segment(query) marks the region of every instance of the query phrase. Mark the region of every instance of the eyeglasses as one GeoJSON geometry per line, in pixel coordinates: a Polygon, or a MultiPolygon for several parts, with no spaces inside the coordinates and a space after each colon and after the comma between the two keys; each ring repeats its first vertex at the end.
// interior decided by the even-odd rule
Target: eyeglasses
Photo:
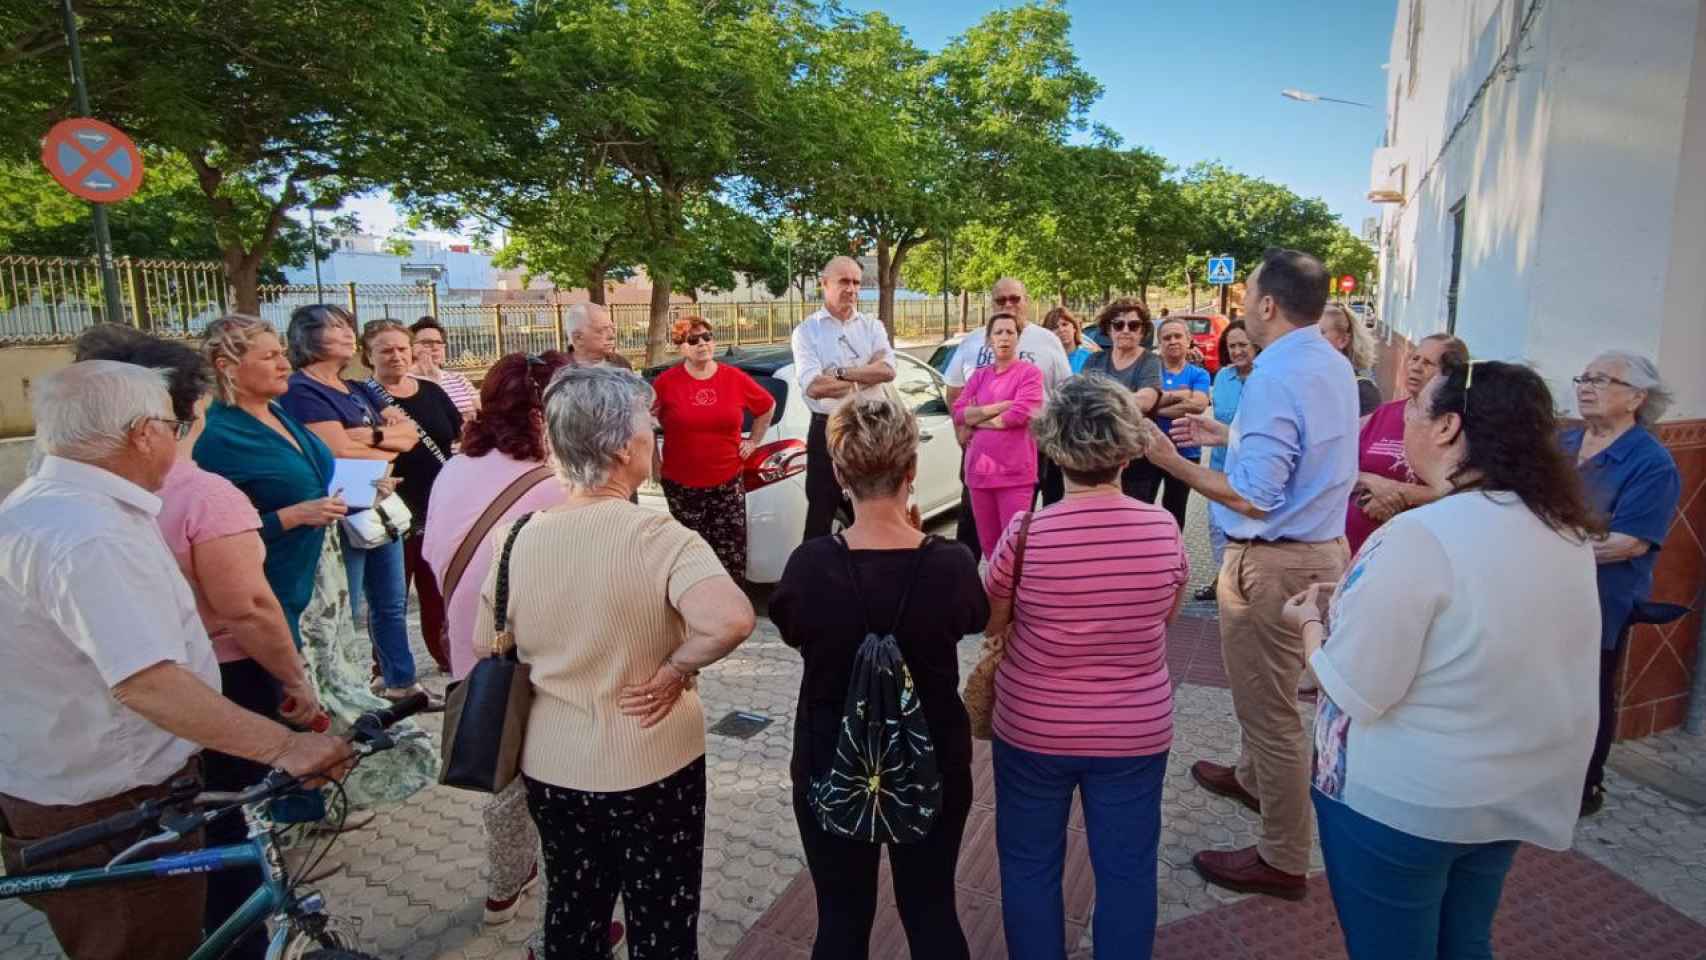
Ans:
{"type": "Polygon", "coordinates": [[[708,331],[703,332],[686,336],[683,341],[687,346],[696,346],[702,343],[712,342],[714,339],[714,334],[708,331]]]}
{"type": "Polygon", "coordinates": [[[1023,302],[1023,295],[1009,295],[1007,296],[996,296],[992,298],[992,302],[998,306],[1018,305],[1023,302]]]}
{"type": "Polygon", "coordinates": [[[1461,415],[1466,421],[1470,395],[1475,367],[1475,362],[1469,361],[1466,367],[1466,372],[1461,415]]]}
{"type": "Polygon", "coordinates": [[[1633,384],[1621,379],[1601,374],[1586,376],[1577,376],[1572,378],[1572,382],[1579,387],[1591,387],[1596,390],[1603,389],[1612,384],[1633,388],[1633,384]]]}
{"type": "Polygon", "coordinates": [[[1128,321],[1113,320],[1109,324],[1110,331],[1121,332],[1119,331],[1141,332],[1143,328],[1143,322],[1138,320],[1128,321]]]}
{"type": "Polygon", "coordinates": [[[187,438],[194,426],[195,420],[181,420],[169,418],[153,417],[146,417],[145,420],[167,424],[171,425],[175,439],[181,441],[187,438]]]}
{"type": "Polygon", "coordinates": [[[446,341],[441,339],[428,339],[417,336],[414,342],[416,346],[443,347],[446,345],[446,341]]]}

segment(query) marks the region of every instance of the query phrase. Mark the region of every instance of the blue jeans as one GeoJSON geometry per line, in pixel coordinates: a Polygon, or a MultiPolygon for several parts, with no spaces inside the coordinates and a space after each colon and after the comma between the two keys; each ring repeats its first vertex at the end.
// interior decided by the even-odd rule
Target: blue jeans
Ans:
{"type": "Polygon", "coordinates": [[[1327,877],[1350,958],[1360,960],[1492,960],[1491,927],[1518,842],[1454,843],[1425,839],[1388,827],[1312,789],[1327,877]]]}
{"type": "Polygon", "coordinates": [[[345,535],[342,542],[353,615],[359,619],[364,607],[369,636],[377,655],[384,683],[391,688],[407,687],[416,682],[416,668],[408,635],[406,616],[407,588],[404,573],[404,550],[401,540],[394,540],[379,547],[363,550],[351,546],[345,535]]]}
{"type": "Polygon", "coordinates": [[[1062,884],[1068,822],[1074,789],[1081,795],[1096,890],[1093,927],[1095,957],[1140,960],[1151,958],[1158,914],[1157,863],[1161,821],[1161,801],[1167,754],[1133,757],[1077,757],[1044,755],[1023,750],[996,739],[993,744],[996,797],[996,824],[1005,935],[1009,956],[1030,960],[1064,960],[1066,954],[1062,884]]]}

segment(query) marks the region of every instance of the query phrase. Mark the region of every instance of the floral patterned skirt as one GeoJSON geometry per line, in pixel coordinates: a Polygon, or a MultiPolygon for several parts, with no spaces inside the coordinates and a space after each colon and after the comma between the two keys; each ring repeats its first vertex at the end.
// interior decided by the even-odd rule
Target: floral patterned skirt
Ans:
{"type": "MultiPolygon", "coordinates": [[[[351,723],[362,713],[387,707],[390,703],[369,690],[371,645],[355,631],[339,536],[327,535],[324,540],[312,595],[300,619],[302,649],[309,677],[332,721],[332,734],[346,734],[351,723]]],[[[402,801],[435,781],[441,761],[432,741],[426,738],[401,739],[395,748],[367,757],[343,782],[352,809],[402,801]]],[[[398,732],[419,731],[413,721],[404,721],[391,728],[398,732]]]]}
{"type": "Polygon", "coordinates": [[[677,521],[700,535],[711,547],[731,577],[738,583],[744,582],[747,556],[747,534],[745,492],[741,476],[737,476],[731,480],[715,487],[694,487],[682,485],[666,479],[660,481],[671,513],[677,521]]]}

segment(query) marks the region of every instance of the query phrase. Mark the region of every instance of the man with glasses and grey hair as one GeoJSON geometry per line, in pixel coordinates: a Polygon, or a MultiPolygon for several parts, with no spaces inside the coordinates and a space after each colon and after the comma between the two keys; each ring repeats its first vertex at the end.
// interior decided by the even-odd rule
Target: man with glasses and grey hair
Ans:
{"type": "Polygon", "coordinates": [[[855,393],[869,395],[877,387],[894,379],[896,371],[892,345],[880,321],[856,309],[864,272],[858,260],[840,255],[824,266],[820,279],[825,305],[806,318],[793,332],[791,343],[797,380],[811,414],[807,440],[807,510],[804,539],[829,535],[836,510],[842,502],[842,493],[834,475],[827,442],[827,416],[841,399],[855,393]]]}
{"type": "MultiPolygon", "coordinates": [[[[19,847],[85,825],[167,795],[174,779],[200,776],[200,748],[212,749],[301,775],[334,770],[352,755],[341,738],[296,732],[222,698],[217,662],[190,588],[157,526],[158,496],[191,423],[174,418],[163,372],[115,361],[89,360],[59,370],[37,384],[33,406],[42,461],[36,472],[0,504],[0,621],[8,626],[0,656],[0,843],[8,873],[20,870],[19,847]]],[[[179,959],[200,944],[207,880],[194,874],[24,898],[45,914],[63,950],[79,960],[179,959]]],[[[101,866],[114,852],[101,844],[40,865],[63,870],[101,866]]],[[[202,846],[199,832],[176,845],[179,852],[202,846]]],[[[118,838],[121,849],[140,837],[118,838]]]]}
{"type": "Polygon", "coordinates": [[[631,371],[633,365],[617,351],[617,328],[606,307],[593,303],[582,303],[571,306],[567,312],[566,321],[571,341],[569,353],[575,366],[587,367],[608,366],[631,371]]]}

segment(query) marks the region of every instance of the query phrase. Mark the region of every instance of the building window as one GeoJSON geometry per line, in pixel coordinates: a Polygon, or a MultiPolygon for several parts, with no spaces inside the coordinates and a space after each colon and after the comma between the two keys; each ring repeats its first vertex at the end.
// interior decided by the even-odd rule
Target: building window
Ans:
{"type": "Polygon", "coordinates": [[[1461,266],[1465,225],[1466,198],[1458,201],[1451,211],[1453,223],[1449,283],[1446,293],[1447,319],[1446,332],[1454,335],[1460,291],[1461,266]]]}

